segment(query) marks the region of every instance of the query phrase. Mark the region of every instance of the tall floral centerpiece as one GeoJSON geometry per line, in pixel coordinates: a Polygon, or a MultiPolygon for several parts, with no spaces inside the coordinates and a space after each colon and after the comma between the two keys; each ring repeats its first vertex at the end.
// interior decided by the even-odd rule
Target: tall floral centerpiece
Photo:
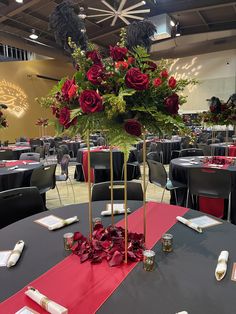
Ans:
{"type": "Polygon", "coordinates": [[[49,119],[47,118],[38,118],[35,124],[35,125],[39,127],[39,135],[40,137],[43,136],[41,137],[45,136],[45,129],[48,125],[48,123],[49,119]]]}
{"type": "MultiPolygon", "coordinates": [[[[129,51],[126,46],[126,32],[122,29],[120,42],[115,47],[109,47],[109,55],[104,57],[93,45],[89,45],[87,51],[82,50],[69,39],[69,43],[76,70],[72,78],[64,78],[54,87],[45,103],[50,103],[55,120],[55,126],[58,132],[66,131],[73,135],[79,133],[87,139],[89,151],[89,133],[99,130],[105,133],[109,144],[120,148],[124,155],[124,183],[125,207],[126,209],[127,191],[126,187],[127,177],[126,163],[131,146],[138,142],[147,131],[156,133],[169,132],[176,130],[184,130],[184,125],[182,119],[178,114],[179,108],[185,101],[185,97],[179,95],[187,85],[195,82],[190,80],[177,80],[168,73],[168,61],[153,62],[145,48],[138,46],[129,51]]],[[[127,222],[127,209],[125,215],[125,245],[126,249],[125,260],[127,262],[127,243],[128,239],[127,222]]],[[[90,202],[89,212],[90,222],[90,236],[92,236],[92,215],[90,202]]],[[[88,171],[89,193],[89,199],[91,199],[90,178],[90,171],[88,171]]],[[[144,220],[144,236],[146,229],[144,220]]]]}

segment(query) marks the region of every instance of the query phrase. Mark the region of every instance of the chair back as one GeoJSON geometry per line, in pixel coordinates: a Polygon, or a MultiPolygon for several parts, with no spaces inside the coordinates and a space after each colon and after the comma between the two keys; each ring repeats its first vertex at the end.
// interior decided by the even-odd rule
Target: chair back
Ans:
{"type": "Polygon", "coordinates": [[[67,180],[68,177],[69,175],[69,166],[70,156],[69,154],[65,154],[62,158],[60,165],[61,165],[61,175],[65,175],[67,180]]]}
{"type": "Polygon", "coordinates": [[[54,189],[55,187],[55,178],[56,164],[50,164],[52,165],[48,165],[44,166],[34,169],[32,173],[30,182],[30,186],[36,186],[40,192],[40,194],[45,193],[51,189],[54,189]]]}
{"type": "Polygon", "coordinates": [[[188,182],[189,192],[194,195],[199,195],[208,197],[213,198],[221,198],[228,199],[231,191],[231,173],[222,169],[202,168],[190,168],[189,171],[188,182]]]}
{"type": "Polygon", "coordinates": [[[203,156],[204,154],[202,149],[190,148],[188,149],[182,149],[179,154],[179,157],[197,156],[203,156]]]}
{"type": "Polygon", "coordinates": [[[148,159],[147,161],[149,169],[149,182],[162,187],[166,187],[167,181],[167,173],[162,163],[152,160],[148,159]]]}
{"type": "Polygon", "coordinates": [[[160,161],[160,157],[158,153],[156,152],[149,152],[147,155],[147,159],[152,160],[159,162],[160,161]]]}
{"type": "Polygon", "coordinates": [[[0,160],[13,160],[14,158],[13,151],[11,150],[0,150],[0,160]]]}
{"type": "Polygon", "coordinates": [[[40,154],[38,153],[22,153],[20,156],[19,160],[31,160],[35,161],[40,162],[40,154]]]}
{"type": "Polygon", "coordinates": [[[211,154],[211,147],[209,145],[205,144],[198,144],[198,148],[202,150],[205,157],[206,156],[210,156],[211,154]]]}
{"type": "Polygon", "coordinates": [[[151,142],[148,150],[149,154],[151,152],[156,152],[157,150],[157,143],[153,142],[151,142]]]}
{"type": "Polygon", "coordinates": [[[99,168],[109,169],[110,167],[110,154],[111,153],[102,151],[99,151],[95,152],[91,152],[90,163],[92,168],[96,168],[101,167],[99,168]]]}
{"type": "Polygon", "coordinates": [[[98,137],[97,140],[97,145],[100,146],[105,146],[106,145],[106,141],[104,137],[98,137]]]}
{"type": "MultiPolygon", "coordinates": [[[[97,201],[110,200],[111,196],[110,181],[106,182],[105,182],[94,184],[92,190],[92,201],[97,201]]],[[[129,200],[133,200],[142,201],[143,199],[143,192],[141,183],[135,182],[129,182],[131,181],[127,182],[127,199],[129,200]]],[[[114,200],[124,200],[124,181],[114,181],[113,183],[114,187],[113,192],[113,196],[114,200]]]]}
{"type": "Polygon", "coordinates": [[[19,220],[46,210],[44,206],[42,198],[37,188],[35,187],[27,187],[23,188],[19,188],[0,192],[0,229],[6,226],[19,220]]]}

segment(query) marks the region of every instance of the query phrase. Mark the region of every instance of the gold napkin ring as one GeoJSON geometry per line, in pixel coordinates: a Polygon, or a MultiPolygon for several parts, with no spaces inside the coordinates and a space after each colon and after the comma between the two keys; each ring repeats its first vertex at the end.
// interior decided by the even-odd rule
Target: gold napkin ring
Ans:
{"type": "Polygon", "coordinates": [[[41,301],[40,302],[41,305],[43,309],[48,310],[48,304],[50,301],[47,297],[43,297],[41,301]]]}

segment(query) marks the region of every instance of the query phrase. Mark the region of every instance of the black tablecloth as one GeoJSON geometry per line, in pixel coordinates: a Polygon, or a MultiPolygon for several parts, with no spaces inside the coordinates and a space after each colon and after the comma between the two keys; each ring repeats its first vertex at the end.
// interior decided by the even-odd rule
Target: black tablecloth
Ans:
{"type": "Polygon", "coordinates": [[[67,145],[68,149],[73,152],[73,156],[76,157],[77,155],[78,150],[80,147],[80,143],[82,142],[77,142],[73,141],[71,142],[64,142],[61,144],[66,145],[67,145]]]}
{"type": "Polygon", "coordinates": [[[180,150],[181,148],[181,142],[179,139],[178,141],[172,140],[165,140],[158,143],[162,144],[161,145],[161,148],[163,152],[163,163],[165,164],[169,164],[171,160],[171,152],[174,150],[180,150]]]}
{"type": "MultiPolygon", "coordinates": [[[[169,171],[170,179],[176,181],[183,183],[187,185],[188,179],[188,172],[190,168],[195,167],[202,167],[202,162],[200,162],[201,157],[183,157],[181,158],[173,159],[170,164],[170,169],[169,171]],[[182,164],[191,159],[195,159],[194,160],[199,162],[199,164],[197,165],[183,165],[185,164],[182,164]]],[[[235,191],[236,183],[236,166],[230,166],[226,169],[222,170],[223,171],[230,171],[232,178],[231,200],[231,222],[236,225],[236,189],[235,191]]],[[[177,189],[178,203],[182,206],[186,206],[186,202],[187,188],[180,188],[182,189],[177,189]]],[[[173,194],[171,198],[173,202],[173,194]]]]}
{"type": "MultiPolygon", "coordinates": [[[[121,151],[114,149],[113,152],[113,171],[114,181],[123,179],[122,178],[122,172],[124,161],[124,155],[121,151]]],[[[141,174],[139,168],[138,170],[137,166],[133,174],[133,167],[127,167],[127,174],[128,180],[137,179],[139,178],[141,174]]],[[[84,181],[84,178],[82,169],[80,165],[76,165],[75,173],[74,178],[78,181],[84,181]]],[[[99,170],[95,170],[100,172],[99,173],[100,182],[102,182],[110,180],[110,171],[99,170]]],[[[137,150],[135,149],[131,149],[129,157],[128,162],[132,162],[137,161],[137,150]]],[[[77,161],[78,163],[83,164],[83,151],[82,149],[78,151],[77,157],[77,161]]],[[[106,154],[110,154],[109,150],[106,154]]],[[[93,153],[91,150],[91,154],[93,153]]]]}
{"type": "Polygon", "coordinates": [[[212,155],[217,156],[223,156],[228,155],[228,146],[231,144],[221,143],[217,143],[213,144],[210,144],[210,146],[213,151],[212,150],[212,155]],[[227,152],[226,150],[227,148],[227,152]]]}
{"type": "Polygon", "coordinates": [[[12,159],[15,160],[19,160],[21,154],[23,153],[27,153],[31,151],[31,147],[27,148],[24,148],[18,147],[14,149],[10,149],[8,150],[12,151],[13,155],[12,159]]]}
{"type": "MultiPolygon", "coordinates": [[[[235,302],[236,284],[230,280],[233,264],[236,260],[235,237],[236,227],[228,223],[224,223],[207,229],[201,234],[177,222],[168,232],[172,233],[174,237],[174,251],[170,254],[161,252],[161,244],[159,240],[155,246],[157,268],[152,272],[145,272],[142,268],[142,263],[138,263],[133,270],[100,308],[97,313],[111,314],[130,313],[140,314],[147,313],[173,314],[185,309],[190,314],[231,314],[235,313],[236,300],[235,302]],[[217,260],[221,250],[229,250],[228,270],[226,276],[221,282],[217,282],[214,276],[217,260]]],[[[63,233],[72,232],[78,230],[84,234],[88,232],[88,204],[77,204],[54,210],[49,213],[65,218],[75,215],[79,215],[80,222],[52,232],[32,221],[50,214],[46,212],[33,216],[0,230],[0,244],[1,250],[11,249],[19,239],[23,239],[26,245],[20,260],[12,269],[0,268],[0,283],[4,288],[0,290],[0,300],[4,300],[65,258],[66,254],[63,248],[63,233]]],[[[95,202],[93,206],[93,217],[98,216],[100,212],[105,206],[104,202],[95,202]]],[[[199,216],[198,212],[189,210],[184,216],[188,218],[199,216]]],[[[129,208],[134,209],[140,206],[140,202],[129,202],[129,208]]],[[[110,218],[103,218],[104,225],[110,224],[110,218]]],[[[116,216],[114,221],[119,221],[124,216],[116,216]]]]}
{"type": "Polygon", "coordinates": [[[34,169],[41,166],[43,164],[39,163],[37,164],[29,164],[25,165],[23,164],[18,166],[18,168],[13,170],[8,169],[12,167],[0,168],[0,191],[16,188],[30,186],[30,181],[31,175],[34,169]]]}

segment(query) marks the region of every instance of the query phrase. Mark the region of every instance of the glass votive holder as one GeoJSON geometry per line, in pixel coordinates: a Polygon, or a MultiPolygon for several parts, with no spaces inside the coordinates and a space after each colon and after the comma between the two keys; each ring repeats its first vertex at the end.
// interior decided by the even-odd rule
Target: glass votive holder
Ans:
{"type": "Polygon", "coordinates": [[[98,224],[102,224],[102,220],[101,217],[96,217],[92,219],[93,223],[93,227],[94,227],[98,224]]]}
{"type": "Polygon", "coordinates": [[[151,250],[147,250],[143,251],[143,267],[145,271],[153,271],[155,267],[155,252],[151,250]]]}
{"type": "Polygon", "coordinates": [[[173,235],[171,234],[163,234],[162,239],[162,251],[165,252],[172,252],[173,250],[173,235]]]}
{"type": "Polygon", "coordinates": [[[68,251],[69,250],[70,250],[73,245],[74,241],[74,234],[72,233],[67,233],[63,235],[64,245],[64,249],[68,251]]]}

